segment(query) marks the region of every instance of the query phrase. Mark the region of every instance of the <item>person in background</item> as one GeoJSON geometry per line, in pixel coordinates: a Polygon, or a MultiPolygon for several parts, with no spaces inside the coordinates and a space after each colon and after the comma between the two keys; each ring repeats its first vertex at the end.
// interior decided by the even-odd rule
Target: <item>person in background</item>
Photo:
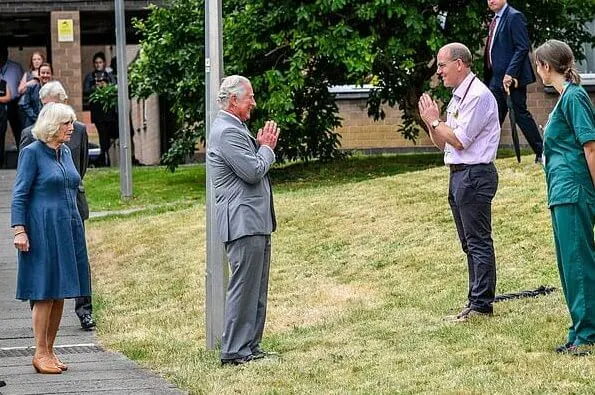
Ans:
{"type": "MultiPolygon", "coordinates": [[[[65,143],[70,149],[75,167],[80,176],[81,180],[78,190],[76,202],[79,213],[83,222],[89,218],[89,210],[84,188],[83,181],[88,165],[88,136],[85,124],[75,120],[74,125],[74,130],[69,141],[65,143]]],[[[75,298],[75,311],[80,321],[81,328],[85,330],[92,330],[96,325],[92,315],[92,298],[90,295],[75,298]]],[[[50,81],[41,88],[39,92],[40,100],[44,106],[49,103],[65,103],[68,97],[61,83],[57,81],[50,81]]],[[[32,133],[32,125],[22,131],[20,146],[21,150],[36,140],[32,133]]]]}
{"type": "MultiPolygon", "coordinates": [[[[130,108],[129,113],[130,142],[131,154],[131,159],[132,165],[139,166],[143,165],[135,156],[135,148],[134,137],[135,131],[133,122],[132,117],[132,108],[130,108]]],[[[110,62],[111,73],[114,79],[114,83],[117,83],[118,74],[117,65],[117,57],[113,56],[110,62]]],[[[119,139],[119,124],[115,132],[119,139]]],[[[131,95],[129,91],[129,98],[131,95]]]]}
{"type": "Polygon", "coordinates": [[[44,62],[45,64],[45,58],[43,54],[38,51],[34,51],[31,57],[29,69],[26,73],[24,73],[19,85],[18,90],[19,95],[23,95],[26,91],[28,87],[35,86],[33,85],[39,84],[39,69],[44,62]]]}
{"type": "Polygon", "coordinates": [[[572,322],[568,332],[567,342],[556,349],[557,353],[568,353],[576,355],[587,355],[590,351],[584,347],[595,344],[595,247],[594,236],[595,214],[595,118],[593,105],[588,94],[580,84],[580,76],[576,68],[572,51],[566,43],[556,40],[548,40],[535,51],[535,61],[538,74],[546,86],[552,86],[560,96],[544,129],[544,149],[548,202],[551,214],[558,267],[562,286],[572,322]]]}
{"type": "Polygon", "coordinates": [[[508,111],[505,88],[509,89],[513,107],[516,116],[515,120],[535,154],[535,163],[541,163],[543,144],[537,125],[527,107],[527,85],[536,81],[529,54],[531,48],[525,16],[519,11],[507,4],[507,0],[487,0],[488,6],[495,14],[489,26],[484,58],[484,81],[494,95],[498,103],[499,121],[502,126],[508,111]]]}
{"type": "Polygon", "coordinates": [[[11,213],[11,225],[14,231],[14,244],[18,251],[18,263],[16,299],[32,301],[32,323],[35,340],[35,353],[32,363],[38,373],[57,374],[67,370],[67,366],[55,355],[53,348],[62,316],[64,299],[90,295],[90,274],[83,222],[76,205],[80,177],[74,165],[70,150],[65,144],[71,137],[76,116],[71,107],[60,103],[50,103],[43,107],[33,129],[33,135],[38,139],[20,152],[12,196],[11,213]]]}
{"type": "Polygon", "coordinates": [[[492,234],[492,218],[491,205],[498,186],[498,174],[494,165],[500,138],[500,127],[496,100],[489,90],[476,76],[471,70],[472,56],[468,48],[461,43],[451,43],[441,48],[437,55],[437,74],[445,86],[453,89],[453,96],[448,105],[446,123],[441,119],[438,104],[427,94],[422,95],[418,104],[420,114],[428,130],[433,143],[444,152],[444,163],[450,167],[450,174],[448,199],[462,248],[467,257],[469,279],[468,298],[467,305],[458,315],[446,318],[452,321],[465,321],[474,316],[492,316],[496,284],[496,265],[492,234]]]}
{"type": "Polygon", "coordinates": [[[19,102],[19,105],[23,114],[23,127],[26,128],[34,124],[42,107],[39,94],[41,88],[51,80],[53,76],[53,71],[51,65],[48,63],[43,63],[39,69],[39,83],[28,86],[24,94],[19,102]]]}
{"type": "MultiPolygon", "coordinates": [[[[110,166],[109,150],[111,143],[111,139],[115,137],[117,133],[117,115],[115,111],[111,110],[105,111],[100,103],[89,102],[89,107],[91,114],[91,121],[95,124],[99,136],[101,152],[100,166],[110,166]]],[[[105,56],[101,51],[93,55],[94,70],[86,75],[83,86],[83,92],[88,102],[88,98],[98,87],[104,87],[115,82],[112,75],[105,69],[106,65],[105,56]]]]}
{"type": "Polygon", "coordinates": [[[0,44],[0,167],[5,167],[5,139],[8,123],[10,123],[11,128],[17,147],[19,142],[22,127],[19,112],[19,108],[18,104],[19,98],[18,89],[19,83],[23,75],[23,70],[20,64],[8,59],[8,49],[6,45],[0,44]]]}
{"type": "Polygon", "coordinates": [[[222,365],[240,365],[255,359],[263,358],[268,354],[260,347],[266,319],[267,296],[271,253],[271,234],[276,228],[272,191],[268,172],[275,159],[274,150],[278,141],[279,130],[275,122],[267,121],[255,139],[244,124],[250,117],[250,112],[256,105],[250,81],[245,77],[234,75],[223,79],[218,94],[218,100],[221,110],[213,123],[207,144],[207,163],[215,193],[215,206],[219,235],[225,246],[231,270],[226,299],[224,331],[222,336],[220,357],[222,365]]]}

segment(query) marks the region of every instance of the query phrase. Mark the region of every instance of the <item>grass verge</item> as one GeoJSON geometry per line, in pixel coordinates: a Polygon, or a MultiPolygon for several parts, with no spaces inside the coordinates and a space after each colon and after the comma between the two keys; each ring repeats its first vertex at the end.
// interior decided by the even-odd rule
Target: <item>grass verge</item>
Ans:
{"type": "MultiPolygon", "coordinates": [[[[277,179],[276,196],[279,230],[274,234],[268,320],[263,346],[281,353],[280,359],[252,363],[240,368],[220,368],[217,351],[205,351],[204,318],[204,205],[198,202],[186,209],[88,223],[88,236],[98,308],[99,336],[106,346],[119,350],[192,393],[584,393],[594,392],[595,360],[556,355],[552,349],[563,342],[569,319],[561,292],[540,298],[508,301],[495,305],[495,317],[458,324],[445,323],[441,317],[458,311],[464,302],[467,284],[466,262],[461,252],[446,198],[448,169],[425,166],[423,170],[391,171],[383,177],[359,177],[350,169],[333,169],[329,174],[348,174],[343,181],[312,181],[310,177],[277,179]]],[[[498,293],[511,292],[547,284],[559,286],[542,170],[526,155],[520,165],[512,158],[497,160],[501,184],[493,205],[494,235],[498,267],[498,293]]],[[[312,179],[324,170],[312,168],[312,179]]],[[[375,174],[377,163],[366,171],[375,174]]]]}

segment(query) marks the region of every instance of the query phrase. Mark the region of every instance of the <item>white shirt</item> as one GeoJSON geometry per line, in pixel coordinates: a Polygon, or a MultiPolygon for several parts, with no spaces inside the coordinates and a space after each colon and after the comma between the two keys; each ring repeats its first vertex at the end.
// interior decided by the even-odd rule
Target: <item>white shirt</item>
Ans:
{"type": "Polygon", "coordinates": [[[491,53],[494,41],[495,41],[496,32],[498,31],[498,27],[501,21],[502,16],[504,12],[508,6],[507,2],[499,11],[495,13],[494,18],[496,18],[496,23],[494,28],[494,32],[490,44],[489,53],[491,59],[491,53]]]}

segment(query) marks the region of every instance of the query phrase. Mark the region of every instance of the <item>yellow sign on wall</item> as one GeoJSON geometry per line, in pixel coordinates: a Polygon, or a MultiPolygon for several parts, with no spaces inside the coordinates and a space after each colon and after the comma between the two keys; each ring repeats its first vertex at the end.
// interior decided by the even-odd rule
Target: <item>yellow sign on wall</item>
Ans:
{"type": "Polygon", "coordinates": [[[57,19],[58,37],[58,42],[74,42],[74,34],[73,19],[57,19]]]}

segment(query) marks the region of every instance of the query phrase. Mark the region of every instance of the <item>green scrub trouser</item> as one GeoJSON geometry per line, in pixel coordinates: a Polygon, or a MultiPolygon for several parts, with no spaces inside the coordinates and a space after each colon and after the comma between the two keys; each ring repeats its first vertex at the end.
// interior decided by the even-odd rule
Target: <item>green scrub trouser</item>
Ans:
{"type": "Polygon", "coordinates": [[[595,344],[595,242],[594,237],[595,215],[595,205],[589,204],[581,197],[578,203],[557,205],[551,207],[551,212],[558,266],[563,290],[571,317],[572,324],[569,328],[568,337],[568,342],[576,345],[595,344]]]}

